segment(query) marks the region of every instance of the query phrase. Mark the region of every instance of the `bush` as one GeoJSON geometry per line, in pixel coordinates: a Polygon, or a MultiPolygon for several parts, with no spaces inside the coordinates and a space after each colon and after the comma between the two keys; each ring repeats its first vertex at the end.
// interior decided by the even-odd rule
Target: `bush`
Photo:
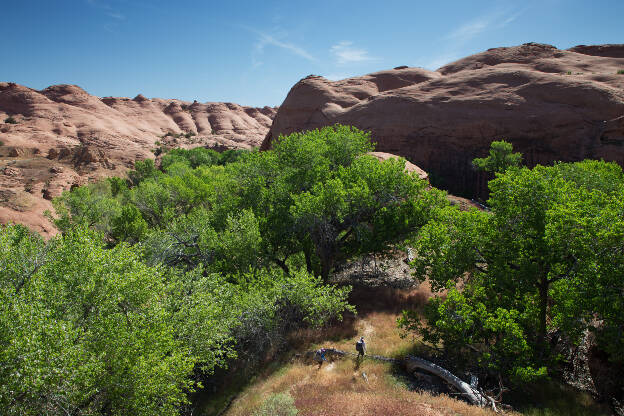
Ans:
{"type": "Polygon", "coordinates": [[[14,117],[10,116],[4,120],[5,123],[10,124],[17,124],[17,120],[14,117]]]}
{"type": "Polygon", "coordinates": [[[255,416],[294,416],[298,414],[298,411],[294,404],[294,400],[290,394],[286,393],[280,393],[278,394],[274,394],[268,397],[258,409],[252,414],[255,416]]]}
{"type": "Polygon", "coordinates": [[[617,71],[617,74],[623,75],[624,73],[624,69],[621,69],[617,71]]]}

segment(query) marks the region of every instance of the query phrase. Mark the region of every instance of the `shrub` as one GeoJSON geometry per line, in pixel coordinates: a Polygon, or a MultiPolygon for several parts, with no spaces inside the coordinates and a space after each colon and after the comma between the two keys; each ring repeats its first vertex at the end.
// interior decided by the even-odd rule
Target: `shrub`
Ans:
{"type": "Polygon", "coordinates": [[[617,74],[622,75],[624,75],[624,69],[621,69],[617,71],[617,74]]]}
{"type": "Polygon", "coordinates": [[[294,404],[294,400],[290,394],[286,393],[280,393],[278,394],[274,394],[268,397],[258,409],[254,412],[253,416],[294,416],[298,414],[298,411],[294,404]]]}
{"type": "Polygon", "coordinates": [[[5,123],[10,124],[17,124],[17,120],[14,117],[10,116],[4,120],[5,123]]]}

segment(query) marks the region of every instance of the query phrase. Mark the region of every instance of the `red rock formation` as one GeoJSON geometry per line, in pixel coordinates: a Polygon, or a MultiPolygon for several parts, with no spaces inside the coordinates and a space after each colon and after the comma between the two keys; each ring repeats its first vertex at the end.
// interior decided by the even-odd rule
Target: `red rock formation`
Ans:
{"type": "Polygon", "coordinates": [[[617,73],[624,68],[624,45],[579,46],[568,50],[560,50],[550,45],[526,44],[519,46],[493,49],[459,60],[434,71],[404,67],[334,82],[318,76],[310,76],[300,81],[292,88],[278,112],[261,148],[270,148],[272,137],[338,123],[353,125],[361,129],[371,131],[378,150],[403,156],[429,173],[432,183],[460,195],[485,196],[485,175],[472,170],[471,159],[486,155],[491,140],[503,138],[513,143],[516,150],[522,152],[527,165],[546,164],[556,160],[573,161],[589,158],[612,160],[624,165],[624,76],[617,73]]]}
{"type": "Polygon", "coordinates": [[[47,236],[56,231],[43,215],[44,210],[53,208],[49,200],[74,185],[103,176],[121,175],[139,159],[152,158],[157,141],[173,147],[192,147],[203,146],[220,149],[237,148],[249,148],[259,146],[270,126],[277,109],[269,107],[259,108],[245,107],[230,103],[193,103],[168,99],[148,99],[139,94],[135,99],[92,96],[75,85],[55,85],[39,91],[12,83],[0,83],[0,223],[15,222],[23,223],[47,236]],[[18,123],[14,124],[3,122],[11,115],[18,123]]]}

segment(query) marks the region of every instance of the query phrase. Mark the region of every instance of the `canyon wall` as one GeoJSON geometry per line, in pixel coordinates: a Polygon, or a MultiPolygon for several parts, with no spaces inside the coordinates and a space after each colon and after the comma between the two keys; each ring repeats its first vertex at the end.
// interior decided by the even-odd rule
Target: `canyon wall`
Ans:
{"type": "Polygon", "coordinates": [[[526,165],[549,164],[555,161],[577,161],[587,158],[604,159],[624,165],[624,74],[617,73],[624,70],[624,45],[577,46],[568,50],[560,50],[553,46],[532,43],[514,47],[497,48],[464,58],[433,71],[405,66],[339,81],[330,81],[320,76],[309,76],[293,86],[278,112],[261,148],[269,148],[272,141],[280,135],[339,123],[351,125],[371,132],[378,151],[401,155],[427,172],[433,184],[458,195],[484,198],[487,194],[487,176],[474,170],[471,165],[472,158],[486,156],[491,140],[502,139],[512,142],[516,150],[522,152],[526,165]]]}

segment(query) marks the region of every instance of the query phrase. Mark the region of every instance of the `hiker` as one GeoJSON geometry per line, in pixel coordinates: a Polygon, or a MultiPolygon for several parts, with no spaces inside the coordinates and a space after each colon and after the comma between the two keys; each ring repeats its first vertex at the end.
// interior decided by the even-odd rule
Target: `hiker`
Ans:
{"type": "Polygon", "coordinates": [[[319,364],[319,368],[318,366],[319,370],[323,364],[324,361],[326,361],[325,354],[326,349],[322,348],[321,349],[317,350],[315,354],[315,359],[319,364]]]}
{"type": "Polygon", "coordinates": [[[363,337],[362,336],[358,342],[356,342],[356,349],[358,352],[358,357],[357,355],[358,360],[361,356],[363,358],[366,352],[366,345],[363,337]]]}

